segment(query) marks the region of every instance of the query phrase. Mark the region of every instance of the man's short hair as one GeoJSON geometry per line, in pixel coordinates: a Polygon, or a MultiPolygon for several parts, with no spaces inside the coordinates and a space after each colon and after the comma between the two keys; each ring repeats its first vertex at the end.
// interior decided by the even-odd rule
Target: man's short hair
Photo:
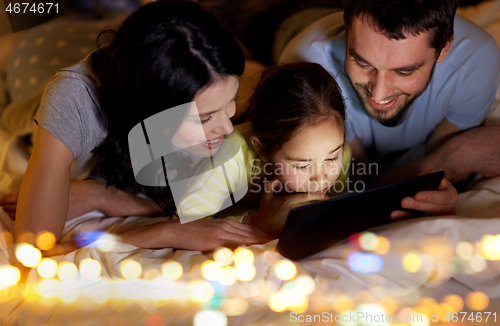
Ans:
{"type": "Polygon", "coordinates": [[[398,40],[405,39],[408,34],[415,36],[423,32],[429,32],[429,46],[436,50],[438,56],[446,43],[452,39],[453,35],[454,16],[458,5],[456,0],[344,0],[344,20],[347,34],[352,24],[353,18],[368,19],[368,21],[374,23],[376,28],[387,37],[390,39],[398,40]]]}

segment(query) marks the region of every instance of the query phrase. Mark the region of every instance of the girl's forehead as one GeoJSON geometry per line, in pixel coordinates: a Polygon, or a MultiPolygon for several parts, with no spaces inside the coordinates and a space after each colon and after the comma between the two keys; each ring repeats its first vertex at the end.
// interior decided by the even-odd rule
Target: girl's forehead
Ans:
{"type": "Polygon", "coordinates": [[[316,124],[310,124],[306,127],[298,131],[288,142],[283,145],[281,149],[276,155],[280,154],[286,159],[294,158],[307,159],[315,159],[330,154],[338,148],[344,143],[344,130],[335,119],[328,119],[316,124]]]}

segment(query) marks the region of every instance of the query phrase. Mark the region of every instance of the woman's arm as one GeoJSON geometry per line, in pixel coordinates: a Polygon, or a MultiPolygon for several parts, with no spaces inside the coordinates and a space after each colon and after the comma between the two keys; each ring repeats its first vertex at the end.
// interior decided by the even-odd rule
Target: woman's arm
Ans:
{"type": "Polygon", "coordinates": [[[54,233],[57,242],[60,238],[67,218],[69,198],[71,167],[73,160],[73,155],[70,149],[58,139],[43,128],[38,126],[37,135],[33,151],[20,189],[15,226],[15,236],[18,241],[24,233],[30,232],[35,235],[41,231],[48,231],[54,233]]]}

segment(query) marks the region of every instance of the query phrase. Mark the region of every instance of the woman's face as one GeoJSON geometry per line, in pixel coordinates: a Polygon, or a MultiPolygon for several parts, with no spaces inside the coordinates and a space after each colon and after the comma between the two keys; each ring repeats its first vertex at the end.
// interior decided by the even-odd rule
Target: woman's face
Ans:
{"type": "Polygon", "coordinates": [[[205,89],[199,91],[194,98],[195,105],[191,106],[190,111],[181,126],[172,138],[172,142],[175,147],[199,157],[208,157],[214,155],[218,150],[223,141],[225,135],[231,134],[234,128],[230,119],[235,113],[236,109],[235,104],[236,95],[239,87],[238,77],[230,76],[223,79],[220,79],[205,89]]]}
{"type": "Polygon", "coordinates": [[[273,157],[273,164],[275,175],[284,186],[289,190],[297,192],[304,192],[324,194],[332,186],[337,179],[341,171],[343,156],[344,135],[343,128],[339,128],[339,123],[334,117],[329,119],[310,124],[302,129],[277,152],[273,157]]]}

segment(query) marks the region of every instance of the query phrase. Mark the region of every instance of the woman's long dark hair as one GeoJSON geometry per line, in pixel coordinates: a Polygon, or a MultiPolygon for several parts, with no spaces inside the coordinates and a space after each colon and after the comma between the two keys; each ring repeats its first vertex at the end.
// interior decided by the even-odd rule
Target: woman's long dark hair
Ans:
{"type": "MultiPolygon", "coordinates": [[[[100,79],[99,93],[101,109],[105,112],[108,120],[108,134],[106,139],[94,152],[103,158],[100,165],[101,173],[108,184],[127,191],[145,193],[170,215],[175,209],[170,190],[164,187],[146,187],[137,183],[133,174],[128,145],[128,134],[133,127],[148,117],[170,108],[193,101],[196,94],[221,78],[233,75],[242,75],[244,67],[243,53],[233,36],[209,10],[192,1],[162,0],[145,5],[127,19],[119,29],[111,43],[97,55],[102,61],[96,60],[93,67],[100,79]]],[[[169,120],[169,125],[180,126],[181,119],[173,124],[169,120]]],[[[177,130],[169,130],[170,138],[177,130]]]]}

